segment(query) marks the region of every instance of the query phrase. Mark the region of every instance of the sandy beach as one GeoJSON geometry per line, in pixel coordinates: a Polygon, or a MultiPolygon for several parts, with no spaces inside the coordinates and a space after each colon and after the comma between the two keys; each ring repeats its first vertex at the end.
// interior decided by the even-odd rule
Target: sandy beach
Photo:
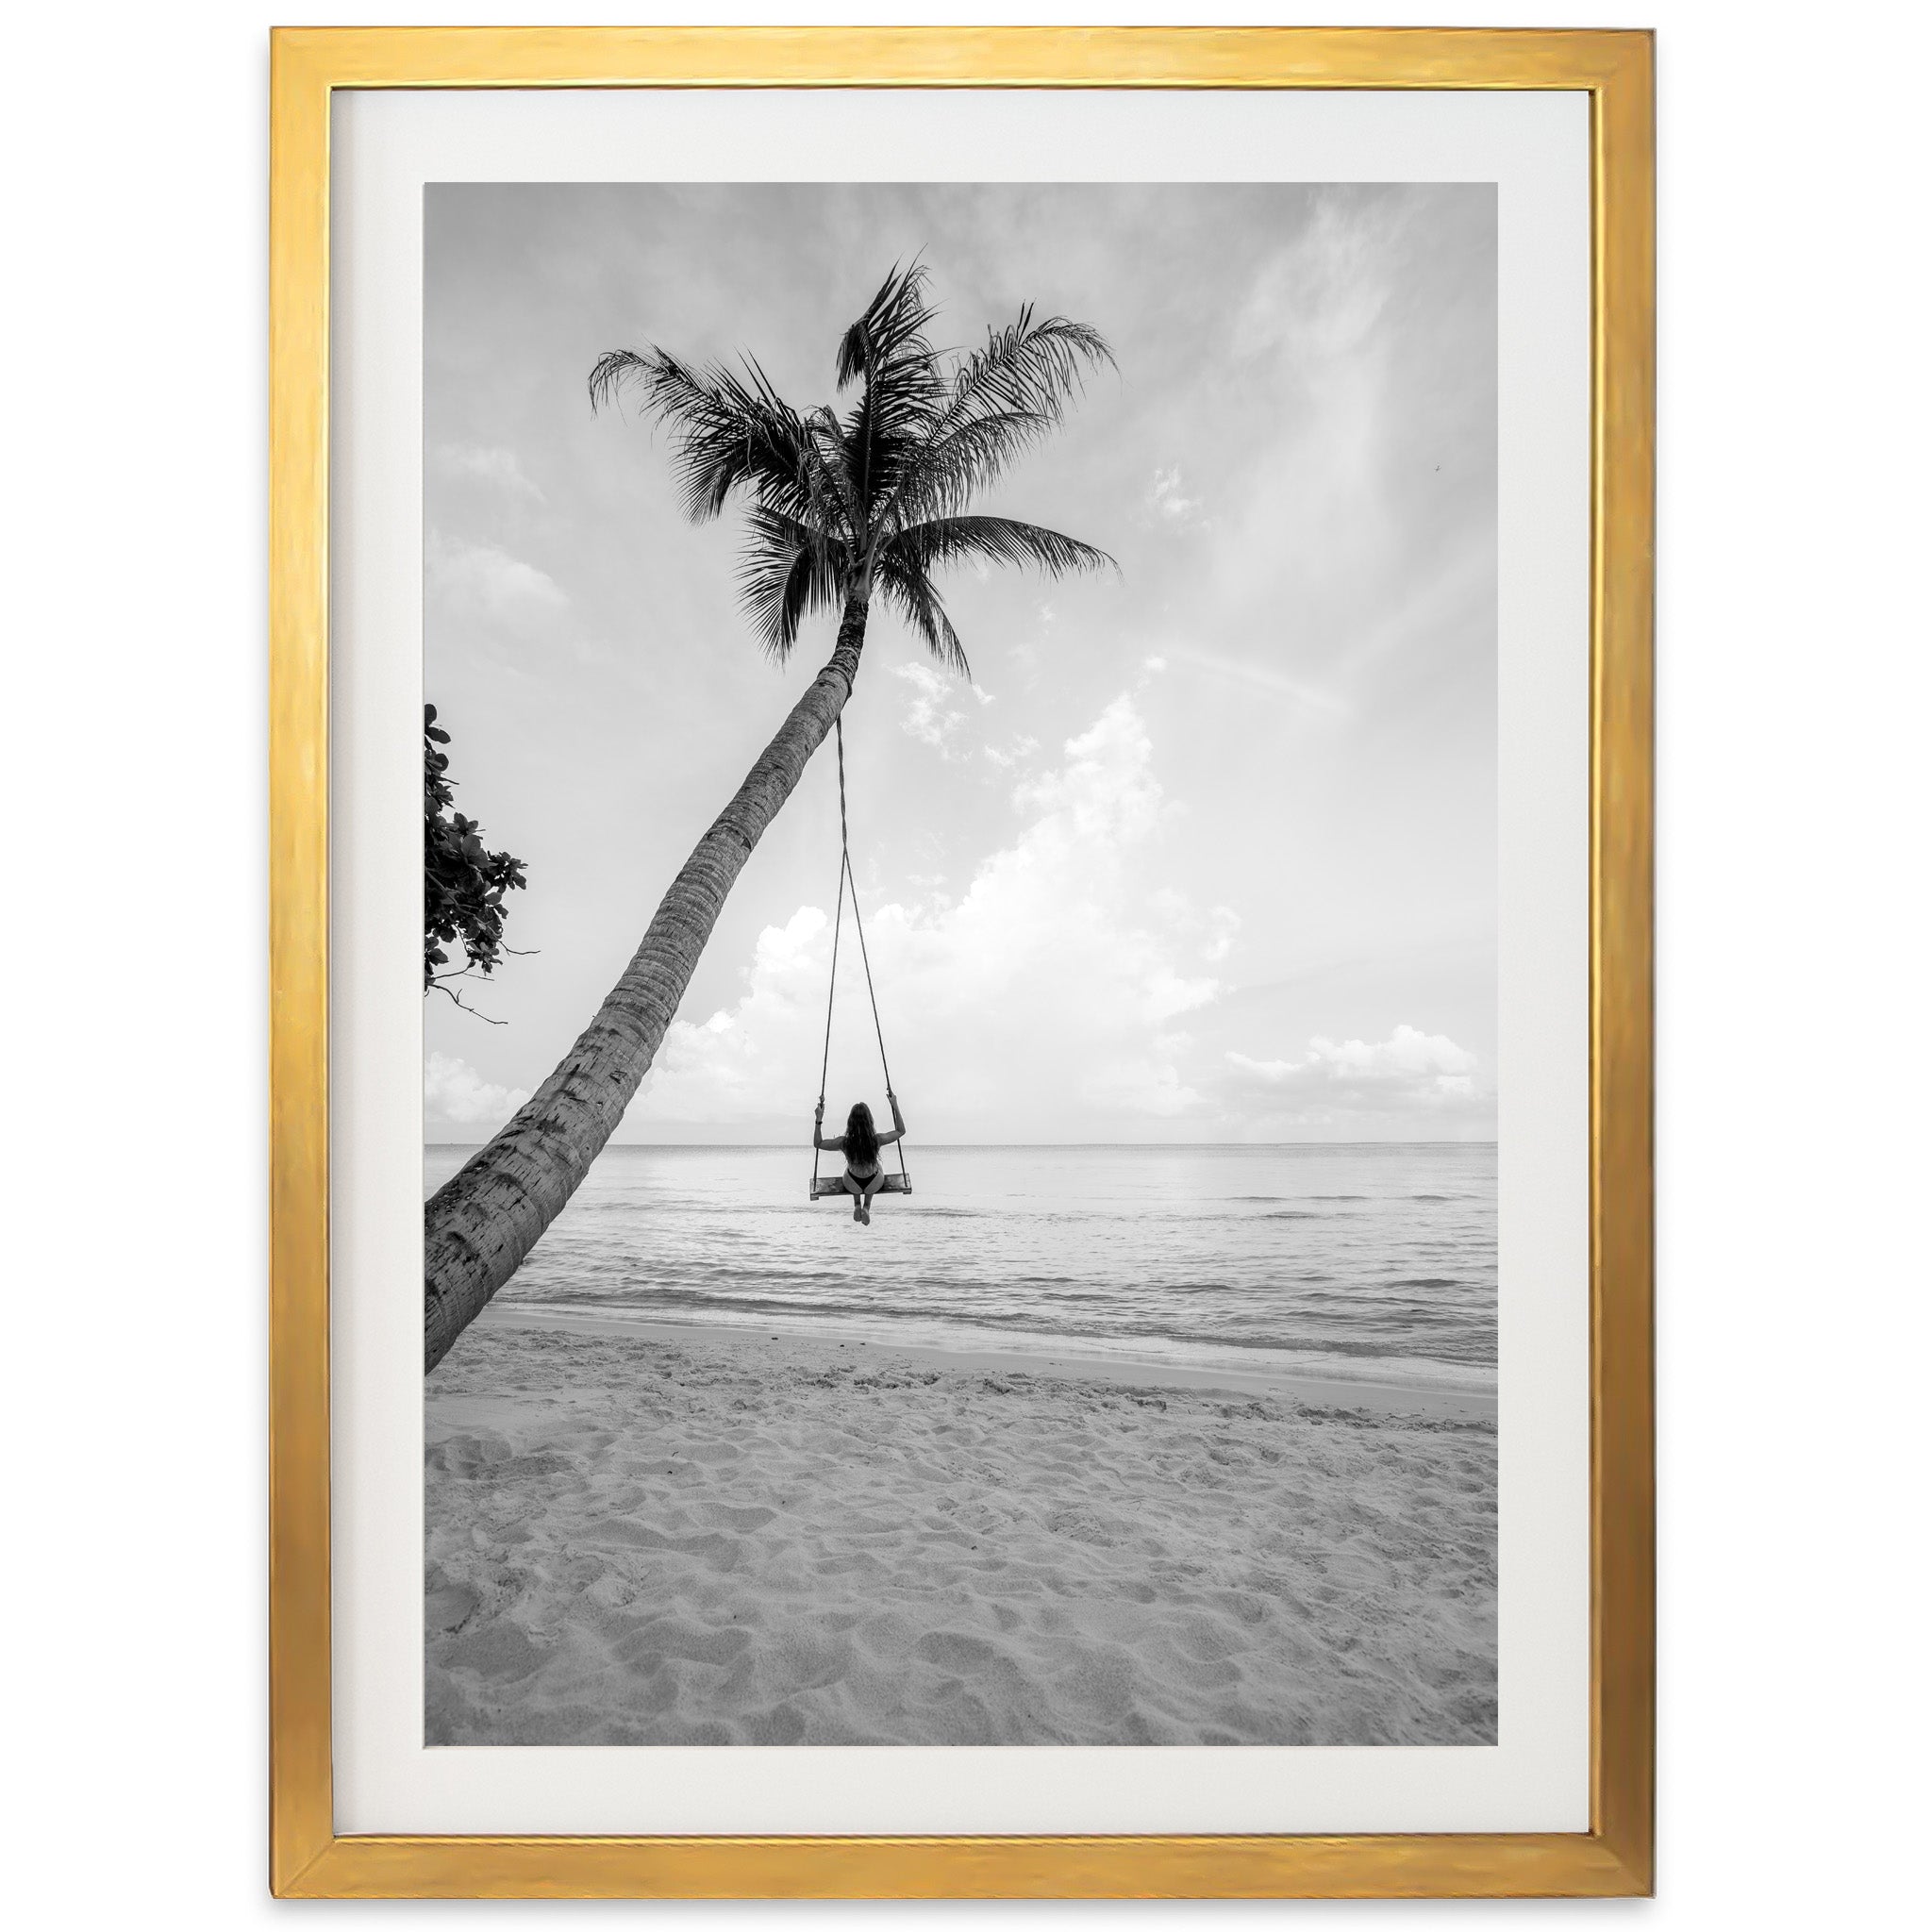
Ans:
{"type": "Polygon", "coordinates": [[[1491,1403],[1099,1362],[941,1354],[844,1336],[614,1323],[508,1305],[475,1324],[426,1389],[426,1740],[431,1743],[1413,1744],[1494,1742],[1496,1441],[1491,1403]]]}

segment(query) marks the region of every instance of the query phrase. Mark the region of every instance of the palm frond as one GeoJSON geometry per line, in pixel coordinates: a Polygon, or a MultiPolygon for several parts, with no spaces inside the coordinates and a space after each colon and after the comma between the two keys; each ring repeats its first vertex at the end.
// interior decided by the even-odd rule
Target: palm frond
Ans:
{"type": "Polygon", "coordinates": [[[900,613],[936,657],[958,675],[970,680],[972,674],[963,647],[937,590],[926,574],[889,549],[881,555],[876,567],[876,582],[885,600],[900,613]]]}
{"type": "Polygon", "coordinates": [[[802,515],[829,494],[824,478],[812,474],[822,458],[805,422],[778,396],[755,362],[747,362],[744,377],[725,369],[693,370],[660,348],[646,352],[616,351],[600,358],[589,380],[593,409],[609,402],[627,388],[638,393],[642,408],[671,430],[685,512],[695,523],[718,516],[735,490],[744,487],[758,501],[802,515]]]}
{"type": "Polygon", "coordinates": [[[888,501],[924,441],[947,393],[947,381],[925,330],[937,312],[926,296],[929,276],[917,260],[908,267],[895,269],[841,341],[838,359],[839,387],[863,377],[860,394],[840,425],[858,516],[869,525],[875,506],[888,501]]]}
{"type": "Polygon", "coordinates": [[[806,520],[815,522],[827,515],[849,534],[864,530],[865,524],[843,427],[834,408],[823,405],[805,417],[805,426],[816,458],[810,469],[814,495],[806,520]]]}
{"type": "Polygon", "coordinates": [[[737,491],[747,497],[747,543],[738,571],[741,599],[764,648],[784,659],[808,615],[841,603],[870,558],[877,588],[944,663],[968,675],[966,655],[931,577],[944,564],[966,559],[1037,567],[1051,576],[1117,566],[1104,551],[1056,531],[1016,520],[966,513],[973,499],[1058,425],[1091,370],[1114,361],[1106,339],[1090,325],[1024,308],[1008,328],[989,331],[985,347],[962,357],[932,347],[928,272],[918,259],[891,273],[838,345],[838,387],[861,386],[844,413],[825,406],[802,414],[782,399],[758,362],[699,369],[658,348],[603,356],[589,378],[593,409],[630,391],[669,432],[685,510],[696,522],[716,516],[737,491]]]}
{"type": "Polygon", "coordinates": [[[1056,315],[1036,321],[1030,304],[1008,328],[989,331],[986,347],[961,358],[948,380],[946,397],[925,422],[920,448],[897,478],[892,508],[899,522],[954,511],[994,480],[1021,454],[1059,425],[1091,368],[1117,365],[1105,337],[1091,326],[1056,315]]]}
{"type": "Polygon", "coordinates": [[[928,437],[900,472],[890,503],[883,507],[883,520],[891,526],[904,527],[925,519],[958,513],[974,498],[998,479],[1023,454],[1046,439],[1057,425],[1055,419],[1039,411],[1001,410],[959,422],[928,437]]]}
{"type": "Polygon", "coordinates": [[[802,622],[814,611],[840,608],[849,584],[852,559],[850,545],[817,527],[761,506],[750,509],[748,541],[737,572],[741,601],[764,649],[779,662],[785,661],[797,639],[802,622]]]}
{"type": "Polygon", "coordinates": [[[1096,547],[1043,526],[1004,517],[963,515],[933,519],[908,526],[891,539],[880,554],[921,576],[945,564],[970,558],[1008,565],[1032,565],[1054,578],[1083,571],[1120,570],[1115,558],[1096,547]]]}
{"type": "Polygon", "coordinates": [[[1103,365],[1117,367],[1111,349],[1099,329],[1058,315],[1036,321],[1031,305],[1025,306],[1014,323],[1000,330],[989,329],[986,346],[961,359],[954,379],[954,405],[968,413],[979,408],[1040,411],[1058,421],[1083,385],[1087,370],[1103,365]]]}
{"type": "Polygon", "coordinates": [[[849,325],[840,342],[837,360],[837,385],[841,391],[862,375],[871,375],[894,362],[909,358],[930,360],[933,353],[924,332],[938,312],[927,298],[930,273],[917,258],[903,269],[895,265],[858,319],[849,325]]]}

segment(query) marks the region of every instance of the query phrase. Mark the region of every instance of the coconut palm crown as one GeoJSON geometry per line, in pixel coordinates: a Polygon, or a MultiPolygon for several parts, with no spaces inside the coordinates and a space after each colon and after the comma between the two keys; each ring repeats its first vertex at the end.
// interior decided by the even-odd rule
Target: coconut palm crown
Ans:
{"type": "Polygon", "coordinates": [[[593,408],[627,388],[672,433],[685,511],[695,522],[716,517],[737,493],[747,499],[748,541],[739,575],[742,600],[761,642],[780,661],[789,656],[806,618],[877,591],[943,663],[970,676],[966,655],[932,578],[943,565],[969,560],[1038,567],[1052,577],[1114,564],[1096,547],[1031,523],[968,512],[970,504],[1061,422],[1089,368],[1113,359],[1098,330],[1059,316],[1037,318],[1031,306],[973,353],[941,353],[931,345],[927,271],[917,262],[890,275],[838,346],[837,387],[860,391],[844,414],[826,405],[801,414],[778,395],[756,360],[745,357],[741,370],[695,370],[660,348],[604,355],[589,377],[593,408]]]}
{"type": "Polygon", "coordinates": [[[1112,564],[1093,546],[1031,524],[970,512],[972,500],[1058,424],[1091,367],[1113,358],[1093,328],[1027,309],[972,354],[940,353],[930,343],[926,273],[917,264],[891,275],[838,348],[838,387],[858,389],[851,407],[798,413],[780,398],[757,364],[697,372],[661,349],[603,356],[589,379],[593,408],[628,388],[670,432],[686,510],[698,521],[717,516],[735,496],[745,500],[749,540],[740,573],[742,596],[764,645],[782,661],[814,611],[841,608],[835,648],[670,884],[624,974],[561,1061],[504,1126],[425,1206],[425,1368],[433,1370],[565,1206],[639,1091],[739,873],[836,723],[855,686],[874,588],[945,663],[965,675],[966,657],[932,578],[954,561],[1033,564],[1054,576],[1112,564]]]}

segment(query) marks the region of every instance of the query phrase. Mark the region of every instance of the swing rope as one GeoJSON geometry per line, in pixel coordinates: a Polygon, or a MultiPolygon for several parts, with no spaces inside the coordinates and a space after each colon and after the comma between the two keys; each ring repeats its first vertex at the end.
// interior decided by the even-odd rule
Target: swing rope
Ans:
{"type": "MultiPolygon", "coordinates": [[[[835,722],[841,851],[831,963],[818,1108],[821,1118],[825,1099],[842,908],[849,881],[863,970],[890,1102],[892,1097],[891,1080],[859,909],[856,879],[851,868],[842,741],[842,716],[835,722]]],[[[902,1177],[907,1175],[903,1138],[896,1143],[902,1177]]],[[[820,1150],[814,1145],[813,1182],[818,1180],[820,1150]]]]}

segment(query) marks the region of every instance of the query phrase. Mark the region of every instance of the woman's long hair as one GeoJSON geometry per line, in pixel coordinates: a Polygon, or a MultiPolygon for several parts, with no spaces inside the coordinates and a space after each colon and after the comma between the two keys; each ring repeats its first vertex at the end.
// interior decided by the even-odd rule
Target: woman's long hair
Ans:
{"type": "Polygon", "coordinates": [[[879,1153],[879,1140],[871,1110],[866,1103],[860,1102],[854,1105],[849,1113],[844,1135],[844,1150],[849,1160],[862,1166],[875,1162],[879,1153]]]}

